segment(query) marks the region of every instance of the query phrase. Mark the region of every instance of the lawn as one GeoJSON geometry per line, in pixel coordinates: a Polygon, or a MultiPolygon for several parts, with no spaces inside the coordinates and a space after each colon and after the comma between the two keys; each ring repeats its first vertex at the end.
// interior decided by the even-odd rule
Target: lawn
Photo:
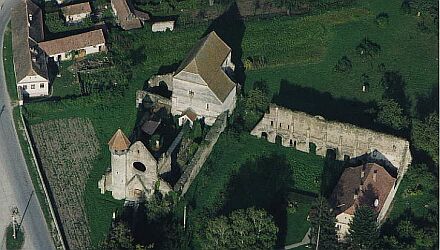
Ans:
{"type": "Polygon", "coordinates": [[[17,100],[18,98],[14,68],[13,62],[12,39],[12,33],[10,29],[10,23],[9,23],[4,34],[3,46],[3,60],[7,90],[12,101],[13,100],[17,100]]]}
{"type": "Polygon", "coordinates": [[[296,243],[301,242],[309,228],[311,224],[307,220],[308,215],[312,205],[311,203],[300,203],[294,213],[287,213],[287,229],[286,236],[285,245],[293,244],[296,243]]]}
{"type": "MultiPolygon", "coordinates": [[[[438,35],[421,32],[417,27],[418,17],[405,14],[400,10],[401,0],[384,1],[371,0],[373,1],[359,1],[355,9],[364,9],[368,15],[345,22],[330,22],[321,17],[329,14],[308,17],[293,21],[293,26],[297,26],[302,22],[309,22],[308,27],[318,26],[326,32],[321,37],[320,49],[313,49],[303,48],[309,53],[316,52],[319,56],[309,62],[289,60],[276,66],[271,66],[258,70],[250,70],[246,72],[246,89],[250,89],[255,81],[262,80],[267,81],[273,94],[285,91],[290,86],[306,93],[307,89],[312,89],[320,93],[330,94],[334,98],[350,99],[359,102],[376,101],[382,99],[383,89],[380,83],[383,69],[379,69],[378,65],[383,63],[385,70],[396,70],[402,74],[406,82],[406,93],[411,99],[413,106],[420,95],[427,95],[438,82],[438,35]],[[381,51],[378,56],[369,62],[362,62],[355,50],[356,46],[365,37],[380,45],[381,51]],[[351,72],[339,73],[334,71],[335,64],[343,56],[347,56],[352,62],[353,66],[351,72]],[[382,12],[387,13],[389,17],[389,23],[382,26],[377,25],[375,16],[382,12]],[[368,92],[362,93],[361,74],[368,74],[370,86],[368,92]]],[[[283,105],[294,106],[292,100],[279,100],[283,105]]],[[[290,54],[278,52],[288,58],[290,54]]],[[[312,36],[318,32],[305,33],[312,36]]],[[[243,47],[246,55],[246,46],[243,47]]],[[[271,54],[270,49],[266,54],[271,54]]],[[[314,96],[319,98],[319,93],[314,96]]],[[[280,50],[285,49],[283,45],[280,50]]],[[[311,96],[311,100],[316,99],[311,96]]]]}

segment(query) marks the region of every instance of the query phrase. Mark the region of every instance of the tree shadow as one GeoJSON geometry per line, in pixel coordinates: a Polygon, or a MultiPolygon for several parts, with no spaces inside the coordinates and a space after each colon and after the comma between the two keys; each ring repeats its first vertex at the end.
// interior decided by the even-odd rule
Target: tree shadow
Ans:
{"type": "Polygon", "coordinates": [[[203,37],[210,33],[211,31],[215,31],[218,35],[232,50],[232,62],[236,65],[234,77],[237,82],[241,84],[245,83],[245,75],[244,68],[242,60],[243,51],[241,46],[243,38],[245,31],[245,25],[242,17],[240,14],[237,4],[234,2],[224,13],[214,20],[212,21],[210,25],[206,31],[203,35],[203,37]]]}
{"type": "Polygon", "coordinates": [[[334,120],[353,124],[361,127],[378,130],[378,126],[371,122],[374,117],[370,111],[376,106],[373,102],[364,103],[359,101],[340,98],[334,98],[329,92],[323,93],[309,87],[304,87],[283,79],[280,84],[280,89],[278,94],[274,95],[272,102],[287,108],[304,112],[313,115],[319,115],[328,120],[334,120]]]}
{"type": "Polygon", "coordinates": [[[264,156],[252,161],[248,161],[243,164],[238,171],[232,178],[228,186],[226,201],[222,209],[221,214],[228,214],[237,209],[242,209],[250,207],[263,208],[274,217],[275,223],[279,229],[276,245],[283,246],[285,242],[287,227],[287,221],[286,200],[289,190],[294,187],[293,171],[284,155],[272,154],[268,156],[264,156]]]}
{"type": "Polygon", "coordinates": [[[426,118],[430,113],[437,112],[438,114],[439,110],[438,104],[439,102],[439,88],[438,83],[431,89],[431,93],[427,95],[421,95],[417,97],[416,106],[416,113],[420,119],[426,118]]]}

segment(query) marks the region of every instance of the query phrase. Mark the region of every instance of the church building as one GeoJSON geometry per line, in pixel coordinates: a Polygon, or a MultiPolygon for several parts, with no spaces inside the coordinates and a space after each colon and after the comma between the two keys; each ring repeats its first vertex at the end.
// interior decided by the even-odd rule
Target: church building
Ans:
{"type": "Polygon", "coordinates": [[[189,109],[196,114],[198,118],[204,118],[206,125],[212,125],[218,116],[222,113],[227,110],[231,113],[234,110],[236,101],[236,84],[230,79],[230,75],[234,72],[235,66],[231,61],[231,48],[213,31],[198,42],[191,50],[185,59],[174,74],[172,81],[172,106],[171,111],[173,115],[181,115],[189,109]]]}
{"type": "Polygon", "coordinates": [[[119,200],[124,199],[128,201],[141,201],[150,197],[157,191],[163,194],[165,194],[172,190],[169,184],[159,177],[165,164],[162,158],[157,161],[140,140],[132,144],[122,131],[119,128],[108,143],[111,154],[111,170],[104,175],[98,184],[102,194],[106,191],[110,191],[115,199],[119,200]]]}

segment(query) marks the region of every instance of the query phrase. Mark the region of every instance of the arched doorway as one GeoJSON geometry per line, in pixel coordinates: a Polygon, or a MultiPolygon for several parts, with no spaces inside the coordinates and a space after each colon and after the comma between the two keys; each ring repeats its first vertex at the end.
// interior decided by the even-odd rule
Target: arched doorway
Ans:
{"type": "Polygon", "coordinates": [[[326,159],[332,160],[336,160],[336,153],[335,149],[330,148],[326,150],[326,159]]]}
{"type": "Polygon", "coordinates": [[[261,137],[267,140],[268,136],[269,135],[265,132],[262,132],[261,135],[261,137]]]}
{"type": "Polygon", "coordinates": [[[311,142],[309,142],[309,153],[317,155],[316,154],[316,148],[317,148],[316,144],[315,144],[311,142]]]}
{"type": "Polygon", "coordinates": [[[281,145],[282,145],[282,137],[279,135],[277,135],[275,139],[275,143],[281,145]]]}

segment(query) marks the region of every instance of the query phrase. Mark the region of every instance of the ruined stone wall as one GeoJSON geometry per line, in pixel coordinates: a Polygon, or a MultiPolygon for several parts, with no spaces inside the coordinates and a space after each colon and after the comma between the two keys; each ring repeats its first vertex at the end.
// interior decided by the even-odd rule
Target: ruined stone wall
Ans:
{"type": "Polygon", "coordinates": [[[377,150],[387,158],[398,170],[399,175],[403,175],[411,161],[411,156],[409,148],[409,142],[404,139],[345,123],[331,121],[327,121],[323,118],[319,116],[312,116],[302,112],[295,111],[274,105],[271,105],[269,111],[251,132],[251,134],[260,137],[267,137],[268,141],[274,143],[278,140],[283,146],[292,147],[304,152],[309,152],[311,142],[316,145],[316,155],[325,156],[328,149],[335,150],[338,159],[341,160],[347,157],[353,158],[377,150]]]}
{"type": "Polygon", "coordinates": [[[174,187],[175,192],[181,191],[181,197],[186,193],[194,179],[195,179],[200,170],[209,156],[212,150],[220,135],[226,127],[227,123],[227,111],[218,116],[218,117],[208,132],[204,140],[201,144],[190,162],[185,168],[184,172],[174,187]]]}

